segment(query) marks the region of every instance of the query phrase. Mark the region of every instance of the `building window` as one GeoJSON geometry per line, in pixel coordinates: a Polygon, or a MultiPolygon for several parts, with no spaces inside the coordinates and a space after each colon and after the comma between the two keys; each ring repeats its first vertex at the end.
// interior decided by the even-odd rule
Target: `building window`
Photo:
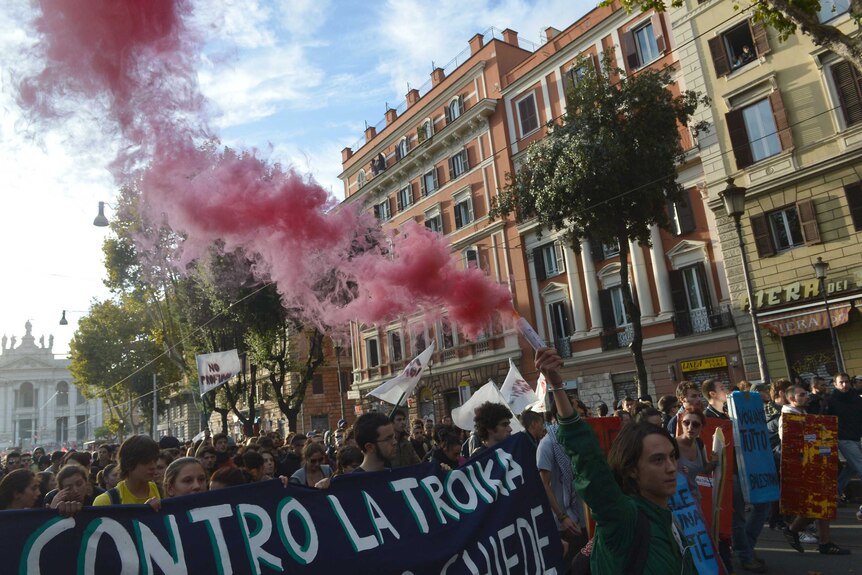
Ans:
{"type": "Polygon", "coordinates": [[[326,413],[321,415],[312,415],[310,419],[311,430],[315,430],[319,432],[324,432],[330,429],[329,417],[326,413]]]}
{"type": "Polygon", "coordinates": [[[464,111],[464,101],[463,96],[459,96],[452,100],[446,107],[444,111],[447,125],[457,119],[464,111]]]}
{"type": "Polygon", "coordinates": [[[665,50],[665,43],[662,31],[661,19],[659,14],[654,14],[648,22],[633,28],[624,34],[623,43],[625,47],[627,64],[630,71],[638,69],[659,58],[665,50]]]}
{"type": "Polygon", "coordinates": [[[432,231],[443,234],[443,226],[441,214],[439,208],[435,208],[434,210],[431,210],[425,213],[425,226],[432,231]]]}
{"type": "Polygon", "coordinates": [[[678,201],[674,202],[668,202],[668,212],[670,224],[670,230],[677,236],[692,232],[696,226],[693,212],[690,200],[690,195],[688,190],[683,190],[678,201]]]}
{"type": "Polygon", "coordinates": [[[20,387],[17,396],[18,401],[16,407],[23,408],[34,407],[35,400],[34,397],[34,388],[31,382],[25,382],[20,387]]]}
{"type": "Polygon", "coordinates": [[[448,319],[443,319],[438,326],[438,331],[440,334],[440,343],[441,349],[449,349],[453,348],[455,344],[454,331],[452,324],[448,319]]]}
{"type": "Polygon", "coordinates": [[[681,270],[681,274],[685,292],[687,308],[689,311],[693,311],[705,309],[707,305],[705,278],[700,277],[696,266],[690,266],[681,270]]]}
{"type": "Polygon", "coordinates": [[[378,342],[377,337],[373,338],[368,338],[366,341],[366,346],[368,365],[371,368],[376,367],[380,365],[378,342]]]}
{"type": "Polygon", "coordinates": [[[87,424],[88,416],[84,415],[80,415],[76,417],[76,440],[80,443],[87,438],[87,424]]]}
{"type": "Polygon", "coordinates": [[[569,308],[565,301],[558,301],[553,303],[548,304],[547,308],[553,333],[554,340],[556,341],[567,338],[571,335],[571,324],[569,308]]]}
{"type": "Polygon", "coordinates": [[[846,127],[850,127],[862,121],[862,86],[862,77],[855,67],[846,61],[841,61],[831,65],[831,72],[846,127]]]}
{"type": "Polygon", "coordinates": [[[472,222],[474,218],[473,210],[472,197],[469,191],[465,191],[465,192],[458,194],[453,198],[455,219],[455,227],[458,229],[472,222]]]}
{"type": "Polygon", "coordinates": [[[777,154],[792,147],[792,135],[783,101],[779,92],[775,91],[765,98],[749,105],[733,110],[726,115],[726,120],[737,167],[743,169],[759,161],[777,154]]]}
{"type": "Polygon", "coordinates": [[[862,183],[858,182],[845,187],[845,195],[850,213],[851,218],[855,231],[862,231],[862,183]]]}
{"type": "Polygon", "coordinates": [[[427,348],[425,332],[421,331],[413,334],[412,338],[413,342],[414,356],[418,356],[420,354],[427,348]]]}
{"type": "Polygon", "coordinates": [[[608,259],[619,255],[620,249],[618,240],[616,240],[611,243],[602,243],[601,246],[602,251],[603,259],[608,259]]]}
{"type": "Polygon", "coordinates": [[[323,375],[319,373],[315,373],[312,377],[312,393],[316,395],[320,395],[324,394],[324,384],[323,375]]]}
{"type": "Polygon", "coordinates": [[[68,383],[62,381],[57,384],[56,389],[56,405],[59,407],[64,407],[68,406],[69,402],[69,388],[68,383]]]}
{"type": "Polygon", "coordinates": [[[565,270],[563,248],[559,242],[552,242],[539,247],[533,250],[533,260],[536,271],[537,282],[560,274],[565,270]]]}
{"type": "Polygon", "coordinates": [[[588,72],[595,72],[597,68],[595,59],[593,55],[588,55],[581,58],[569,68],[564,77],[565,83],[566,94],[575,87],[579,85],[588,72]]]}
{"type": "Polygon", "coordinates": [[[675,314],[674,319],[675,331],[677,335],[690,335],[694,333],[703,333],[711,331],[712,327],[711,308],[711,300],[707,275],[706,267],[702,262],[698,262],[693,265],[670,271],[669,276],[671,291],[675,314]]]}
{"type": "Polygon", "coordinates": [[[470,247],[463,251],[463,255],[464,265],[465,269],[480,269],[479,258],[479,252],[478,248],[474,247],[470,247]]]}
{"type": "Polygon", "coordinates": [[[613,314],[614,324],[617,327],[622,327],[630,324],[630,321],[625,311],[622,289],[621,287],[614,287],[607,290],[609,291],[613,314]]]}
{"type": "Polygon", "coordinates": [[[396,160],[399,160],[403,158],[408,154],[409,150],[409,143],[407,137],[403,137],[399,142],[396,147],[395,151],[396,155],[396,160]]]}
{"type": "Polygon", "coordinates": [[[403,352],[400,332],[396,331],[389,332],[389,350],[391,361],[396,362],[402,361],[403,357],[403,352]]]}
{"type": "Polygon", "coordinates": [[[520,133],[522,137],[538,129],[539,125],[539,121],[535,97],[534,93],[531,93],[518,101],[516,105],[520,128],[520,133]]]}
{"type": "Polygon", "coordinates": [[[431,138],[433,134],[433,124],[430,119],[422,123],[422,124],[417,130],[417,138],[420,143],[426,140],[431,138]]]}
{"type": "Polygon", "coordinates": [[[408,184],[408,185],[400,189],[397,194],[397,207],[399,212],[404,210],[411,206],[413,202],[412,185],[408,184]]]}
{"type": "Polygon", "coordinates": [[[819,22],[824,23],[829,21],[849,11],[850,5],[850,0],[819,0],[820,8],[817,15],[819,22]]]}
{"type": "Polygon", "coordinates": [[[771,256],[801,245],[812,245],[820,242],[820,235],[816,217],[816,208],[813,200],[805,200],[790,206],[754,216],[750,219],[758,255],[762,257],[771,256]]]}
{"type": "Polygon", "coordinates": [[[432,169],[424,173],[420,179],[421,192],[423,196],[429,195],[438,189],[438,184],[437,169],[433,167],[432,169]]]}
{"type": "Polygon", "coordinates": [[[750,20],[746,20],[733,28],[710,39],[708,43],[717,78],[726,75],[753,62],[769,53],[771,49],[769,45],[766,29],[763,25],[750,20]]]}
{"type": "Polygon", "coordinates": [[[462,405],[466,403],[470,399],[472,392],[470,385],[465,382],[461,382],[463,383],[459,384],[458,391],[460,403],[462,405]]]}
{"type": "Polygon", "coordinates": [[[357,182],[358,188],[362,188],[366,183],[367,182],[366,177],[366,173],[363,169],[358,172],[357,178],[357,182]]]}
{"type": "Polygon", "coordinates": [[[388,197],[381,202],[373,206],[374,213],[376,218],[381,221],[388,221],[391,217],[390,201],[388,197]]]}
{"type": "Polygon", "coordinates": [[[449,181],[453,180],[468,171],[469,167],[467,148],[465,148],[450,158],[449,159],[449,181]]]}

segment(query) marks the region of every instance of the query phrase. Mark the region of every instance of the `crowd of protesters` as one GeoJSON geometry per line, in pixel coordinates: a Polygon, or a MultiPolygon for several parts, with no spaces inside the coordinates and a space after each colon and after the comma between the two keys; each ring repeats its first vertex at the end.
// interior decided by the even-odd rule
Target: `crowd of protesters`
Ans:
{"type": "MultiPolygon", "coordinates": [[[[662,396],[654,405],[651,397],[623,398],[611,409],[601,401],[590,408],[562,387],[558,369],[563,362],[552,348],[538,351],[535,365],[547,378],[551,400],[545,409],[523,411],[519,419],[536,450],[536,463],[572,573],[623,573],[636,562],[644,566],[643,573],[695,573],[690,550],[681,543],[672,522],[667,499],[675,493],[678,470],[687,477],[692,493],[697,494],[696,476],[714,473],[717,463],[700,436],[708,418],[726,419],[730,387],[719,381],[679,382],[675,395],[662,396]],[[622,429],[605,457],[585,418],[620,417],[622,429]],[[586,503],[597,525],[593,539],[587,539],[586,503]]],[[[146,503],[158,510],[162,499],[274,479],[308,488],[327,489],[340,474],[377,471],[429,461],[448,471],[505,440],[511,435],[513,414],[503,404],[485,403],[476,410],[472,433],[456,428],[448,416],[438,425],[427,419],[411,420],[401,407],[391,414],[365,413],[349,428],[343,419],[333,432],[292,433],[284,438],[278,432],[262,433],[239,444],[223,433],[185,444],[173,437],[162,437],[158,442],[145,435],[134,435],[119,445],[102,444],[95,453],[76,451],[46,453],[41,447],[29,452],[11,451],[6,454],[0,484],[0,510],[47,507],[69,516],[86,506],[146,503]]],[[[835,377],[833,390],[821,377],[806,381],[777,380],[769,384],[740,382],[736,388],[761,395],[776,462],[780,461],[782,414],[822,414],[838,416],[838,448],[846,461],[835,486],[840,503],[848,502],[847,488],[852,477],[862,472],[862,385],[843,373],[835,377]]],[[[720,556],[728,571],[766,572],[766,565],[755,553],[758,537],[765,524],[781,530],[791,548],[804,553],[806,544],[816,544],[818,552],[829,555],[850,553],[831,540],[828,520],[780,516],[777,504],[745,504],[738,477],[734,479],[732,540],[718,542],[720,556]]],[[[856,517],[862,522],[862,507],[856,517]]]]}

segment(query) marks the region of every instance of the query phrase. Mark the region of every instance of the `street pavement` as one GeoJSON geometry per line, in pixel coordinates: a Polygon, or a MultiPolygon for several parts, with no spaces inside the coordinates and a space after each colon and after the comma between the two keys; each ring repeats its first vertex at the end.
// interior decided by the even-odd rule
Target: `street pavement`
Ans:
{"type": "MultiPolygon", "coordinates": [[[[787,544],[780,531],[772,530],[766,525],[757,543],[756,551],[759,557],[766,561],[769,573],[784,575],[841,575],[849,573],[862,574],[862,522],[856,520],[855,512],[858,507],[857,503],[838,508],[838,519],[831,524],[832,539],[835,543],[851,550],[851,554],[844,556],[829,556],[818,553],[816,545],[806,545],[804,554],[800,554],[787,544]]],[[[737,570],[737,575],[746,574],[744,570],[737,570]]]]}

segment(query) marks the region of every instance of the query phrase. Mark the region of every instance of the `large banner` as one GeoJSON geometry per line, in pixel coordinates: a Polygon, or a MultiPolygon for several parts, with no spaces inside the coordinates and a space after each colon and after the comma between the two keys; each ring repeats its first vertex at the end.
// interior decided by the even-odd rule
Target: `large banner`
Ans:
{"type": "Polygon", "coordinates": [[[743,496],[747,503],[765,503],[779,500],[779,479],[771,447],[762,400],[759,393],[735,391],[729,396],[728,407],[728,414],[734,422],[733,430],[736,456],[743,496]]]}
{"type": "Polygon", "coordinates": [[[803,516],[808,518],[835,519],[837,515],[837,503],[836,490],[838,470],[837,426],[837,417],[833,416],[782,414],[781,487],[780,509],[782,514],[803,516]]]}
{"type": "Polygon", "coordinates": [[[210,391],[217,388],[225,383],[241,371],[241,366],[237,351],[238,350],[235,349],[226,351],[207,354],[196,355],[196,361],[197,365],[201,396],[210,391]]]}
{"type": "Polygon", "coordinates": [[[481,573],[562,573],[562,550],[560,541],[535,464],[535,451],[522,433],[447,473],[430,463],[378,473],[356,473],[334,479],[329,490],[318,490],[272,481],[165,500],[159,513],[144,505],[86,508],[72,518],[61,518],[52,510],[0,511],[0,555],[3,559],[2,573],[26,575],[73,573],[81,575],[182,574],[264,574],[268,573],[462,575],[481,573]]]}

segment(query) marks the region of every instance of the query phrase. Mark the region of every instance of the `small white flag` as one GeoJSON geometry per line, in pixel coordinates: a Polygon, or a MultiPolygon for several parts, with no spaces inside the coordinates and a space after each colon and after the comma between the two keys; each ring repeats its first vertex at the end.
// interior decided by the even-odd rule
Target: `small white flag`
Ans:
{"type": "Polygon", "coordinates": [[[238,350],[235,349],[226,351],[207,354],[196,355],[196,360],[200,385],[200,390],[201,396],[210,391],[217,388],[225,383],[241,371],[241,366],[237,351],[238,350]]]}
{"type": "Polygon", "coordinates": [[[509,363],[510,367],[508,373],[500,390],[501,394],[514,414],[519,416],[530,405],[536,402],[538,398],[536,394],[529,384],[525,381],[519,371],[510,358],[509,363]]]}
{"type": "Polygon", "coordinates": [[[411,394],[419,382],[425,367],[429,364],[431,356],[436,344],[432,342],[422,353],[411,361],[399,375],[385,382],[367,394],[378,398],[381,400],[394,405],[398,404],[411,394]]]}
{"type": "MultiPolygon", "coordinates": [[[[474,393],[463,405],[452,410],[452,414],[453,423],[460,428],[466,430],[472,430],[474,427],[475,410],[483,404],[487,402],[496,403],[509,407],[506,401],[493,381],[487,383],[474,393]]],[[[514,414],[510,421],[513,433],[525,430],[514,414]]]]}

